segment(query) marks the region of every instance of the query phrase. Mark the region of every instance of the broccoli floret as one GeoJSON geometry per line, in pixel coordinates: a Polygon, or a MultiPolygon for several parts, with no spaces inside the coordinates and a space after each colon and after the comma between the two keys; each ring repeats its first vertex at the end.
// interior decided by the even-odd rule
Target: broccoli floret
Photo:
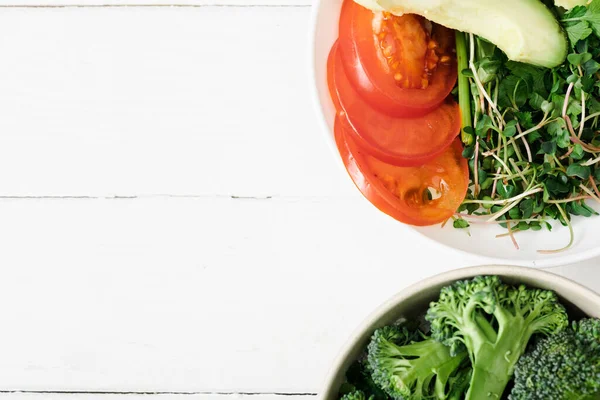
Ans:
{"type": "Polygon", "coordinates": [[[374,382],[395,400],[447,399],[449,394],[462,380],[453,378],[469,372],[464,372],[463,366],[467,358],[466,352],[459,353],[452,357],[448,348],[442,344],[426,336],[420,331],[410,331],[404,327],[396,326],[386,326],[375,331],[368,346],[368,359],[374,382]]]}
{"type": "Polygon", "coordinates": [[[369,366],[366,360],[361,359],[354,362],[348,369],[346,373],[346,382],[340,390],[340,396],[357,390],[363,392],[368,398],[372,398],[372,400],[389,400],[389,396],[380,388],[376,385],[371,376],[372,374],[369,366]]]}
{"type": "Polygon", "coordinates": [[[600,342],[600,319],[592,318],[588,318],[582,320],[578,322],[574,322],[573,327],[574,331],[590,339],[594,339],[600,342]]]}
{"type": "Polygon", "coordinates": [[[600,320],[594,319],[589,319],[573,324],[573,329],[569,329],[541,340],[527,353],[517,363],[515,371],[515,383],[509,398],[513,400],[544,400],[548,399],[565,400],[600,400],[600,320]]]}
{"type": "Polygon", "coordinates": [[[504,284],[497,276],[484,276],[458,282],[441,290],[439,301],[431,303],[426,318],[431,324],[432,337],[448,346],[451,350],[451,354],[456,354],[464,349],[468,351],[472,363],[473,371],[466,400],[488,399],[500,399],[513,374],[515,365],[524,352],[531,337],[535,334],[553,334],[565,328],[569,324],[566,312],[553,291],[529,288],[523,285],[516,287],[504,284]]]}
{"type": "Polygon", "coordinates": [[[363,391],[359,390],[355,390],[353,391],[343,395],[340,399],[341,400],[374,400],[374,396],[370,395],[372,396],[367,397],[367,396],[363,391]]]}

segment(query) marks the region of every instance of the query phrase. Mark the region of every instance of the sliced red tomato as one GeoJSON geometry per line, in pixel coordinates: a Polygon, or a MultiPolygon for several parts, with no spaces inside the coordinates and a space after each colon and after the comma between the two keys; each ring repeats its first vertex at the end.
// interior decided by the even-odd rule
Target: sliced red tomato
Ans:
{"type": "Polygon", "coordinates": [[[408,118],[392,117],[370,106],[357,92],[351,84],[345,72],[343,60],[336,45],[332,49],[328,65],[330,82],[330,90],[339,111],[343,111],[343,115],[361,147],[372,155],[391,164],[402,166],[413,166],[423,164],[441,154],[452,142],[459,132],[461,124],[459,107],[451,98],[430,113],[420,117],[408,118]]]}
{"type": "Polygon", "coordinates": [[[382,12],[373,12],[357,4],[352,0],[345,0],[342,9],[339,26],[339,47],[349,79],[362,97],[375,108],[394,116],[412,116],[426,114],[439,106],[452,90],[456,82],[457,74],[454,45],[454,31],[430,22],[419,16],[409,14],[398,16],[382,12]]]}
{"type": "Polygon", "coordinates": [[[439,156],[425,165],[417,167],[401,167],[390,165],[364,153],[353,139],[353,135],[348,132],[338,118],[335,125],[335,140],[347,170],[355,185],[370,202],[383,212],[404,223],[420,226],[432,225],[443,222],[454,214],[464,199],[469,185],[468,161],[462,157],[462,146],[459,138],[439,156]]]}

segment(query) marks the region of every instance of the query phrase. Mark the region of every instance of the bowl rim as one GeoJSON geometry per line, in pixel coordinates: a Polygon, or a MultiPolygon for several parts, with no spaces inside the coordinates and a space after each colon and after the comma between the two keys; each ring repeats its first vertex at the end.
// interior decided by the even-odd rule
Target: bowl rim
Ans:
{"type": "MultiPolygon", "coordinates": [[[[525,258],[505,258],[491,257],[469,252],[438,241],[430,237],[417,227],[405,224],[411,234],[424,238],[431,243],[455,252],[459,254],[478,258],[480,263],[485,264],[499,264],[522,265],[539,268],[547,268],[570,264],[591,259],[600,256],[600,246],[581,251],[537,259],[525,258]]],[[[317,87],[317,75],[315,51],[316,47],[317,22],[321,11],[322,0],[312,0],[309,24],[308,56],[309,86],[310,94],[312,98],[312,103],[319,121],[321,137],[325,133],[331,133],[331,129],[327,121],[324,111],[324,105],[321,101],[319,89],[317,87]]],[[[336,163],[345,173],[345,168],[339,154],[332,135],[328,134],[326,137],[326,142],[336,161],[336,163]]]]}
{"type": "Polygon", "coordinates": [[[482,275],[516,276],[536,280],[542,280],[546,283],[558,286],[566,291],[577,293],[585,297],[594,298],[600,303],[600,294],[566,277],[547,271],[518,266],[500,265],[481,265],[477,266],[455,269],[428,277],[403,289],[384,302],[372,312],[357,326],[338,352],[326,375],[317,397],[321,400],[327,399],[340,388],[334,387],[338,373],[355,349],[357,343],[372,326],[377,324],[382,318],[400,304],[430,287],[438,286],[450,281],[456,281],[482,275]]]}

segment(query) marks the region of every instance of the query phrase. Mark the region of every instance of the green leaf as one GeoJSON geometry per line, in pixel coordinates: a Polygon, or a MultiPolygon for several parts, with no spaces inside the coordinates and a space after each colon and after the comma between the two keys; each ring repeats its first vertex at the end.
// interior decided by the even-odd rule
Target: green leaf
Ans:
{"type": "Polygon", "coordinates": [[[587,11],[587,7],[580,5],[578,5],[573,8],[565,13],[563,17],[565,19],[576,19],[580,18],[585,15],[587,11]]]}
{"type": "MultiPolygon", "coordinates": [[[[586,104],[591,115],[591,113],[593,113],[600,112],[600,101],[598,101],[595,97],[591,97],[587,102],[586,104]]],[[[597,82],[600,83],[600,81],[597,82]]]]}
{"type": "Polygon", "coordinates": [[[521,231],[525,231],[530,229],[530,225],[526,222],[522,221],[517,225],[517,229],[521,231]]]}
{"type": "MultiPolygon", "coordinates": [[[[581,114],[582,108],[581,110],[581,105],[580,101],[575,101],[572,95],[568,103],[567,110],[567,114],[575,117],[581,114]]],[[[562,111],[562,106],[565,101],[565,95],[561,95],[553,94],[552,97],[552,101],[556,104],[560,105],[559,107],[555,107],[555,110],[559,115],[562,111]]]]}
{"type": "MultiPolygon", "coordinates": [[[[545,187],[551,195],[558,196],[563,195],[569,193],[569,186],[566,184],[554,178],[548,178],[545,183],[545,187]]],[[[547,202],[547,200],[543,201],[547,202]]]]}
{"type": "Polygon", "coordinates": [[[480,186],[486,179],[487,181],[488,176],[487,172],[484,170],[480,168],[478,170],[478,178],[480,186]]]}
{"type": "Polygon", "coordinates": [[[586,38],[592,33],[592,30],[587,22],[583,21],[580,21],[575,24],[570,26],[565,27],[568,37],[570,42],[573,47],[577,44],[577,42],[586,38]]]}
{"type": "Polygon", "coordinates": [[[527,83],[515,75],[509,75],[500,82],[498,96],[498,104],[502,107],[522,107],[526,103],[529,93],[527,83]]]}
{"type": "Polygon", "coordinates": [[[589,178],[591,174],[591,171],[589,166],[584,166],[580,164],[575,163],[570,165],[569,165],[566,172],[569,177],[577,177],[583,180],[585,180],[589,178]]]}
{"type": "Polygon", "coordinates": [[[503,132],[502,132],[505,137],[512,137],[516,134],[517,130],[516,128],[517,122],[516,120],[512,120],[507,123],[503,132]]]}
{"type": "Polygon", "coordinates": [[[483,137],[487,136],[487,134],[490,129],[493,130],[497,131],[497,130],[492,121],[490,117],[486,114],[485,114],[481,116],[481,118],[477,123],[476,128],[476,132],[478,136],[483,137]]]}
{"type": "Polygon", "coordinates": [[[593,215],[600,215],[600,214],[583,201],[582,202],[582,206],[587,210],[593,215]]]}
{"type": "Polygon", "coordinates": [[[542,149],[543,153],[551,155],[555,154],[557,147],[557,142],[554,140],[550,140],[552,141],[543,142],[541,148],[542,149]]]}
{"type": "Polygon", "coordinates": [[[542,197],[544,203],[548,201],[550,198],[550,194],[548,188],[544,185],[543,195],[543,199],[542,197]]]}
{"type": "Polygon", "coordinates": [[[561,131],[559,135],[557,135],[556,140],[557,146],[562,149],[566,149],[570,147],[571,145],[570,135],[568,131],[568,130],[565,129],[561,131]]]}
{"type": "Polygon", "coordinates": [[[536,199],[534,206],[533,211],[534,214],[538,214],[542,212],[544,208],[544,204],[542,202],[538,202],[536,199]]]}
{"type": "Polygon", "coordinates": [[[592,75],[599,71],[600,69],[600,63],[592,59],[584,63],[583,66],[584,73],[587,75],[592,75]]]}
{"type": "Polygon", "coordinates": [[[584,156],[585,154],[583,148],[580,144],[575,144],[572,152],[571,153],[570,157],[575,160],[581,160],[584,156]]]}
{"type": "Polygon", "coordinates": [[[541,105],[541,110],[545,113],[550,113],[555,107],[554,103],[553,103],[547,101],[543,101],[541,105]]]}
{"type": "Polygon", "coordinates": [[[578,74],[573,73],[567,77],[566,82],[569,84],[575,84],[580,78],[578,74]]]}
{"type": "Polygon", "coordinates": [[[569,181],[568,176],[561,172],[560,171],[557,175],[557,177],[561,183],[567,184],[569,181]]]}
{"type": "Polygon", "coordinates": [[[561,79],[559,78],[560,79],[556,79],[556,80],[553,84],[552,88],[551,89],[551,93],[557,93],[560,89],[563,83],[561,79]]]}
{"type": "MultiPolygon", "coordinates": [[[[483,208],[488,210],[492,208],[493,206],[493,204],[489,203],[483,203],[482,206],[483,208]]],[[[493,199],[489,196],[483,196],[482,200],[489,202],[491,202],[493,199]]]]}
{"type": "Polygon", "coordinates": [[[583,76],[581,79],[581,88],[584,92],[589,93],[591,93],[594,87],[595,82],[596,84],[596,80],[594,77],[588,76],[583,76]]]}
{"type": "Polygon", "coordinates": [[[516,187],[512,185],[508,184],[500,183],[497,186],[497,191],[500,196],[505,199],[511,198],[516,195],[516,187]]]}
{"type": "Polygon", "coordinates": [[[567,210],[571,213],[575,215],[577,215],[585,217],[590,217],[594,214],[593,213],[590,209],[585,207],[582,203],[578,202],[570,202],[572,203],[568,203],[568,205],[567,210]]]}
{"type": "Polygon", "coordinates": [[[531,217],[533,213],[533,209],[534,203],[532,199],[525,199],[520,202],[519,207],[521,211],[522,215],[524,219],[527,219],[531,217]]]}
{"type": "Polygon", "coordinates": [[[474,153],[474,146],[465,146],[462,153],[462,157],[466,159],[470,159],[473,157],[474,153]]]}
{"type": "Polygon", "coordinates": [[[469,78],[473,78],[474,76],[472,70],[468,68],[464,68],[460,73],[464,76],[469,78]]]}
{"type": "Polygon", "coordinates": [[[477,63],[477,74],[481,82],[484,84],[488,83],[492,81],[497,77],[498,71],[501,66],[501,62],[498,60],[493,60],[487,57],[477,63]]]}
{"type": "Polygon", "coordinates": [[[576,54],[578,53],[572,53],[567,56],[567,61],[568,59],[569,63],[575,66],[579,66],[588,61],[592,59],[592,54],[588,53],[576,54]]]}
{"type": "Polygon", "coordinates": [[[469,227],[470,225],[467,221],[461,218],[457,219],[455,219],[453,223],[453,227],[457,229],[465,229],[469,227]]]}
{"type": "Polygon", "coordinates": [[[529,129],[533,127],[534,125],[533,121],[532,114],[531,112],[516,112],[515,115],[520,123],[522,128],[529,129]]]}
{"type": "Polygon", "coordinates": [[[532,92],[529,97],[529,105],[533,108],[537,110],[541,110],[542,109],[542,105],[546,100],[539,94],[535,92],[532,92]]]}
{"type": "Polygon", "coordinates": [[[583,20],[589,22],[593,30],[596,35],[600,35],[600,0],[593,0],[591,4],[588,5],[587,12],[580,18],[583,20]]]}
{"type": "MultiPolygon", "coordinates": [[[[494,180],[491,178],[489,177],[483,181],[480,186],[481,186],[481,190],[486,190],[492,187],[494,180]]],[[[485,209],[485,204],[484,207],[485,209]]]]}
{"type": "Polygon", "coordinates": [[[529,92],[536,92],[542,95],[543,97],[547,97],[548,93],[545,84],[545,77],[548,71],[548,69],[536,67],[532,65],[513,61],[506,62],[506,66],[512,74],[522,79],[527,84],[529,92]]]}
{"type": "Polygon", "coordinates": [[[558,120],[549,123],[545,126],[547,131],[551,136],[556,137],[560,134],[561,131],[566,130],[566,123],[564,119],[560,118],[556,119],[558,120]]]}
{"type": "Polygon", "coordinates": [[[510,219],[521,219],[521,213],[518,207],[514,207],[508,212],[510,219]]]}
{"type": "Polygon", "coordinates": [[[528,142],[532,143],[541,138],[541,135],[539,129],[538,131],[534,131],[528,134],[527,137],[528,142]]]}
{"type": "MultiPolygon", "coordinates": [[[[566,128],[566,124],[563,119],[559,119],[550,123],[546,126],[546,130],[556,142],[557,146],[564,149],[569,147],[571,144],[569,131],[566,128]]],[[[552,153],[546,153],[549,154],[554,154],[552,153]]]]}

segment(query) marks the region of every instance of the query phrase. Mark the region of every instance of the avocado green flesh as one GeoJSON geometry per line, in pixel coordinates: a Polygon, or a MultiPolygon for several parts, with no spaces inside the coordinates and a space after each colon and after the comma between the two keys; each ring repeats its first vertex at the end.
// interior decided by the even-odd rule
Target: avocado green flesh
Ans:
{"type": "Polygon", "coordinates": [[[358,3],[375,11],[385,10],[397,15],[408,13],[421,15],[429,20],[453,29],[474,34],[486,39],[499,47],[512,60],[550,68],[562,64],[566,57],[568,49],[567,39],[563,30],[549,9],[538,0],[359,0],[358,3]]]}
{"type": "Polygon", "coordinates": [[[568,10],[573,8],[577,6],[580,6],[587,5],[588,1],[586,0],[555,0],[555,5],[561,7],[562,7],[568,10]]]}

